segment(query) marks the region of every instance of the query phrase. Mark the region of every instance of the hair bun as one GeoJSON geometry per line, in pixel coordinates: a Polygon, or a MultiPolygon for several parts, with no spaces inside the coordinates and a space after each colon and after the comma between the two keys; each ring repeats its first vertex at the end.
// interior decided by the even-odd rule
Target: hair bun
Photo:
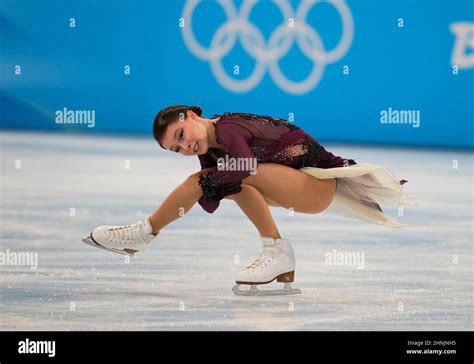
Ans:
{"type": "Polygon", "coordinates": [[[196,113],[199,117],[202,115],[202,108],[198,106],[190,106],[189,109],[196,113]]]}

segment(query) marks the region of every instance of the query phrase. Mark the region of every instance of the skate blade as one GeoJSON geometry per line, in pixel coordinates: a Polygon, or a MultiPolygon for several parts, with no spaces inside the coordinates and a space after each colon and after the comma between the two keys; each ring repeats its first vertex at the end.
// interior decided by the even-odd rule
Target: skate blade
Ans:
{"type": "Polygon", "coordinates": [[[123,255],[134,256],[134,253],[130,253],[126,251],[117,249],[107,248],[97,243],[89,236],[84,238],[83,237],[82,241],[87,244],[94,247],[108,251],[123,255]]]}
{"type": "Polygon", "coordinates": [[[272,296],[285,295],[302,294],[301,290],[296,288],[292,288],[290,283],[285,283],[285,287],[283,289],[267,290],[261,290],[257,288],[257,285],[250,285],[250,289],[244,290],[240,289],[241,284],[236,284],[232,290],[235,295],[244,296],[272,296]]]}

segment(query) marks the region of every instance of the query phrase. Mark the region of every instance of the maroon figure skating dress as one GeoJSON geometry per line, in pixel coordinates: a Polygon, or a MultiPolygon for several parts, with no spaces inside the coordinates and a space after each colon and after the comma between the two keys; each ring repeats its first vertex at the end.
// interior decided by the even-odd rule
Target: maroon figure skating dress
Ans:
{"type": "Polygon", "coordinates": [[[320,179],[336,178],[337,184],[336,194],[331,204],[326,210],[335,214],[384,225],[397,229],[405,225],[393,217],[383,212],[380,203],[398,207],[403,206],[418,207],[406,203],[407,199],[415,197],[403,195],[403,184],[409,181],[396,179],[390,171],[383,166],[356,163],[354,159],[341,158],[328,151],[304,130],[292,123],[280,118],[235,112],[214,115],[212,119],[219,118],[214,124],[217,143],[224,145],[228,152],[214,148],[209,148],[206,154],[198,155],[202,169],[210,169],[201,175],[199,181],[203,194],[198,202],[206,212],[212,213],[218,208],[221,199],[228,195],[240,192],[242,180],[255,172],[250,167],[252,163],[242,163],[246,168],[229,168],[231,159],[245,161],[255,160],[254,166],[263,163],[277,163],[296,169],[320,179]]]}

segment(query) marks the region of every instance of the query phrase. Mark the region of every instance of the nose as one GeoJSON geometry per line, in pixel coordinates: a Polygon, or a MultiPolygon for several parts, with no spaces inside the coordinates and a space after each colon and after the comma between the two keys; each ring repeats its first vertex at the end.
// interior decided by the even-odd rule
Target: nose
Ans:
{"type": "Polygon", "coordinates": [[[184,143],[183,141],[183,146],[181,147],[187,151],[185,152],[189,152],[193,151],[191,149],[192,143],[187,141],[185,141],[184,143]]]}

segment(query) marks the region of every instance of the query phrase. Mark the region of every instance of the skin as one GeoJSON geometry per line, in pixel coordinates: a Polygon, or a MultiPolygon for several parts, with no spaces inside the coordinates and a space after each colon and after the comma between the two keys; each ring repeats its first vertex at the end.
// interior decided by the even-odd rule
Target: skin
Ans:
{"type": "Polygon", "coordinates": [[[173,152],[177,152],[185,156],[192,156],[200,154],[205,154],[209,148],[216,148],[226,150],[224,145],[216,143],[215,128],[211,123],[219,119],[208,119],[199,117],[195,112],[189,110],[187,113],[187,118],[183,120],[178,120],[170,124],[161,140],[161,144],[167,149],[173,152]],[[197,151],[193,150],[197,143],[198,149],[197,151]]]}
{"type": "MultiPolygon", "coordinates": [[[[291,208],[296,212],[313,214],[320,213],[328,207],[334,198],[336,187],[336,179],[318,179],[296,169],[276,163],[263,163],[258,165],[257,173],[242,180],[242,191],[224,198],[235,201],[244,213],[252,222],[261,236],[281,238],[280,234],[271,213],[269,206],[279,207],[287,209],[291,208]],[[275,175],[281,176],[275,179],[275,175]]],[[[189,110],[186,119],[177,121],[169,125],[161,141],[162,145],[168,150],[190,156],[206,153],[209,148],[227,149],[216,142],[215,127],[211,124],[218,119],[206,119],[189,110]],[[193,150],[197,142],[198,150],[193,150]]],[[[193,207],[202,195],[202,191],[198,183],[199,176],[207,171],[203,169],[189,176],[168,195],[160,206],[150,217],[154,235],[158,234],[160,230],[173,221],[181,217],[193,207]]]]}

